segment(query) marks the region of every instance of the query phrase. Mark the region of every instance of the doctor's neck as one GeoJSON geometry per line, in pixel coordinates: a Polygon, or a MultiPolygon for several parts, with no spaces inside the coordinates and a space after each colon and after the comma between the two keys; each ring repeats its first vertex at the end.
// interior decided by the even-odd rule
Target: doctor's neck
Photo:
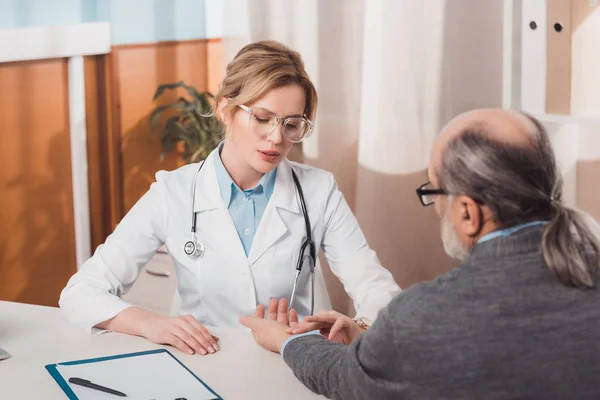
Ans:
{"type": "Polygon", "coordinates": [[[257,185],[264,174],[251,166],[243,157],[240,150],[236,145],[226,138],[220,155],[222,163],[232,179],[241,190],[245,190],[253,188],[257,185]]]}

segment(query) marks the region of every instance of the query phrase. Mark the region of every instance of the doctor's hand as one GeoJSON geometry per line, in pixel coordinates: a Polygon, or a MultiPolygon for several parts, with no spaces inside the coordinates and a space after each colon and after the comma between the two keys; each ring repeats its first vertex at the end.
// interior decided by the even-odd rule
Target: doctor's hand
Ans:
{"type": "Polygon", "coordinates": [[[191,315],[172,317],[166,317],[154,315],[154,317],[146,320],[140,325],[140,330],[142,335],[151,341],[158,344],[168,344],[190,355],[196,353],[204,355],[218,351],[219,347],[217,343],[218,338],[211,335],[205,327],[201,324],[191,315]]]}
{"type": "Polygon", "coordinates": [[[319,330],[322,336],[326,339],[347,345],[351,344],[355,338],[365,331],[361,328],[349,317],[335,311],[322,311],[314,315],[306,317],[302,323],[288,329],[288,333],[293,334],[298,334],[315,330],[319,330]]]}

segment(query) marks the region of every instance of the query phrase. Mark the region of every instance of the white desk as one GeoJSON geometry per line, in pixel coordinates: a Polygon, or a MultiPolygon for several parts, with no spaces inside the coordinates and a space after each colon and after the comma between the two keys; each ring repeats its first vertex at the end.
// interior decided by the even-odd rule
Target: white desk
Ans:
{"type": "Polygon", "coordinates": [[[46,364],[161,348],[167,348],[190,369],[226,400],[235,399],[324,399],[310,391],[299,382],[278,354],[271,353],[257,346],[249,331],[224,328],[212,328],[211,332],[220,337],[220,351],[213,355],[201,356],[189,356],[171,347],[155,345],[143,338],[114,333],[91,336],[71,325],[57,308],[37,306],[0,301],[0,347],[11,353],[11,358],[0,361],[0,399],[66,399],[66,396],[44,368],[46,364]]]}

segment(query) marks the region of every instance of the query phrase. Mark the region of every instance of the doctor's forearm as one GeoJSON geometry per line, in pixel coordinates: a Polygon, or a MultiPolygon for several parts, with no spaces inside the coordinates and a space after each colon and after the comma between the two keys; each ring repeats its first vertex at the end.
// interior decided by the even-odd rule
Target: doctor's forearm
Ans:
{"type": "Polygon", "coordinates": [[[145,336],[144,331],[144,327],[150,322],[160,317],[158,315],[146,310],[136,307],[131,307],[124,310],[112,318],[96,325],[96,328],[108,330],[139,336],[145,336]]]}

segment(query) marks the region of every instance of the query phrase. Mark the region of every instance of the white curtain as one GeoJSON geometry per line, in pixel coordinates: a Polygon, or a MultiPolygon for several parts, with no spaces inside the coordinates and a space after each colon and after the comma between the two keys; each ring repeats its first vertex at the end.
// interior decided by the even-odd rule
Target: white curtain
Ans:
{"type": "MultiPolygon", "coordinates": [[[[430,279],[450,269],[454,263],[444,255],[439,236],[439,225],[433,209],[421,207],[414,190],[426,180],[424,169],[427,165],[432,142],[442,126],[456,114],[477,107],[500,107],[502,103],[502,73],[503,6],[501,1],[460,0],[226,0],[224,8],[224,61],[228,62],[243,45],[252,41],[270,39],[281,41],[302,54],[309,74],[317,87],[320,101],[315,135],[303,145],[303,162],[334,172],[339,186],[355,213],[372,248],[376,250],[384,266],[390,270],[400,285],[405,288],[416,282],[430,279]]],[[[343,312],[351,312],[351,306],[341,287],[324,266],[326,281],[333,307],[343,312]]]]}

